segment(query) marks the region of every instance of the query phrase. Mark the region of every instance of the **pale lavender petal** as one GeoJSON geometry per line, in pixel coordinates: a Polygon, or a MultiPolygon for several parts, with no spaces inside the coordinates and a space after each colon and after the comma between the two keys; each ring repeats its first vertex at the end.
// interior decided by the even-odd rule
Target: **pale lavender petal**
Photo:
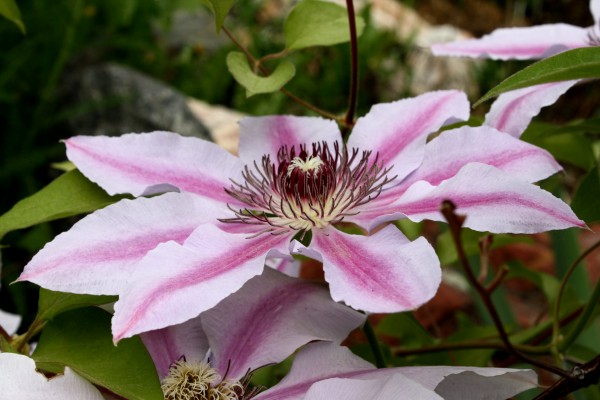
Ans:
{"type": "Polygon", "coordinates": [[[518,138],[528,126],[532,118],[536,116],[542,108],[553,104],[561,95],[579,81],[576,80],[569,81],[557,82],[539,85],[516,90],[501,94],[493,104],[485,119],[485,125],[490,126],[518,138]]]}
{"type": "Polygon", "coordinates": [[[357,148],[361,150],[371,150],[379,155],[379,159],[384,161],[386,167],[393,167],[389,177],[397,175],[399,181],[419,166],[422,161],[425,143],[428,135],[436,131],[444,125],[462,120],[468,119],[470,106],[465,94],[458,91],[437,91],[428,93],[412,98],[373,106],[367,115],[358,119],[347,144],[349,148],[357,148]]]}
{"type": "Polygon", "coordinates": [[[120,294],[119,300],[115,305],[115,313],[112,324],[113,336],[115,341],[143,332],[182,323],[213,307],[220,301],[243,286],[246,281],[262,272],[266,257],[272,254],[276,257],[288,250],[290,237],[283,235],[264,235],[248,240],[246,235],[225,233],[211,224],[204,224],[197,228],[182,246],[175,242],[163,243],[153,250],[137,265],[135,273],[131,278],[129,284],[120,294]]]}
{"type": "Polygon", "coordinates": [[[140,336],[152,358],[160,378],[162,379],[168,375],[170,365],[184,357],[187,362],[203,362],[209,349],[208,339],[203,329],[200,318],[194,318],[183,323],[165,328],[142,333],[140,336]]]}
{"type": "Polygon", "coordinates": [[[9,353],[0,353],[0,385],[2,399],[19,400],[62,400],[67,399],[90,400],[104,400],[99,390],[90,383],[66,367],[63,375],[58,375],[50,379],[46,378],[43,374],[37,372],[35,362],[30,358],[24,355],[9,353]]]}
{"type": "Polygon", "coordinates": [[[290,371],[281,382],[268,390],[258,395],[255,400],[297,400],[302,399],[304,395],[314,383],[324,379],[339,377],[350,377],[363,371],[370,371],[376,369],[372,364],[351,353],[349,349],[329,342],[317,342],[306,345],[296,356],[290,371]]]}
{"type": "MultiPolygon", "coordinates": [[[[509,174],[529,182],[535,182],[546,178],[562,169],[561,167],[547,151],[486,126],[472,127],[465,126],[454,130],[444,132],[426,145],[424,160],[420,167],[402,183],[398,189],[393,188],[387,193],[382,193],[382,198],[391,197],[391,194],[400,189],[406,190],[412,183],[423,180],[435,186],[457,174],[466,164],[477,162],[493,166],[509,174]]],[[[395,198],[398,198],[402,193],[398,191],[395,198]]]]}
{"type": "Polygon", "coordinates": [[[576,227],[585,227],[585,223],[579,219],[563,201],[534,185],[510,175],[491,166],[477,163],[471,163],[462,168],[456,176],[435,187],[421,181],[414,184],[394,205],[397,211],[403,213],[413,221],[419,221],[426,219],[445,221],[439,210],[442,202],[447,199],[455,203],[458,214],[466,214],[465,226],[476,230],[500,233],[535,233],[549,230],[576,227]]]}
{"type": "Polygon", "coordinates": [[[22,319],[20,315],[10,313],[0,310],[0,327],[6,332],[10,335],[15,334],[17,330],[20,325],[22,319]]]}
{"type": "Polygon", "coordinates": [[[91,214],[74,225],[68,232],[62,233],[35,255],[19,277],[19,281],[27,280],[51,290],[90,294],[118,294],[125,286],[135,264],[159,244],[170,240],[183,243],[198,225],[214,219],[216,215],[227,210],[224,205],[191,194],[177,193],[167,193],[153,198],[140,198],[133,200],[123,200],[91,214]]]}
{"type": "Polygon", "coordinates": [[[337,126],[333,120],[329,120],[318,117],[309,117],[287,116],[281,116],[255,117],[247,117],[240,121],[240,143],[239,154],[241,159],[247,164],[251,164],[255,161],[259,163],[264,155],[269,155],[272,162],[277,160],[278,150],[283,146],[295,146],[298,155],[298,145],[307,144],[310,151],[313,143],[325,141],[331,145],[336,141],[341,142],[341,135],[337,126]]]}
{"type": "Polygon", "coordinates": [[[299,247],[298,252],[323,262],[326,280],[329,281],[332,298],[337,301],[342,301],[354,308],[370,312],[400,312],[414,309],[431,299],[436,292],[441,280],[441,271],[439,261],[431,245],[422,237],[410,243],[395,226],[389,226],[370,236],[349,235],[331,228],[322,232],[315,232],[309,249],[299,247]]]}
{"type": "MultiPolygon", "coordinates": [[[[349,349],[326,342],[308,344],[297,354],[289,374],[278,384],[255,398],[259,400],[293,400],[304,399],[304,395],[313,387],[317,388],[312,393],[318,394],[319,382],[337,378],[359,380],[370,386],[368,382],[372,380],[390,384],[395,381],[386,379],[396,375],[404,377],[428,390],[433,391],[445,399],[458,400],[468,399],[479,400],[502,400],[537,386],[537,378],[534,371],[525,370],[494,368],[460,367],[437,366],[431,367],[406,367],[377,369],[372,365],[352,353],[349,349]]],[[[399,397],[381,397],[392,400],[399,397]]],[[[395,382],[406,382],[403,379],[395,382]]],[[[355,389],[360,390],[359,385],[355,389]]]]}
{"type": "Polygon", "coordinates": [[[273,258],[267,260],[266,266],[292,277],[299,277],[301,270],[301,262],[292,258],[273,258]]]}
{"type": "Polygon", "coordinates": [[[434,55],[441,56],[459,56],[488,58],[505,60],[510,59],[533,59],[544,58],[569,49],[588,46],[587,29],[567,24],[547,24],[537,26],[521,28],[502,28],[480,38],[433,45],[431,49],[434,55]]]}
{"type": "Polygon", "coordinates": [[[272,269],[266,268],[261,276],[255,277],[249,281],[237,292],[220,302],[216,307],[203,313],[201,319],[211,347],[213,365],[223,376],[226,372],[229,379],[239,379],[250,370],[254,370],[268,364],[279,363],[290,355],[299,347],[313,340],[326,340],[338,343],[345,339],[352,330],[363,324],[366,316],[332,300],[326,288],[315,283],[289,277],[272,269]]]}
{"type": "Polygon", "coordinates": [[[241,161],[213,143],[192,137],[185,137],[169,132],[154,132],[143,134],[128,134],[117,137],[76,136],[65,141],[68,157],[86,177],[97,183],[110,194],[130,193],[136,196],[153,194],[171,190],[175,188],[225,202],[233,202],[231,197],[224,191],[224,187],[230,187],[230,178],[239,179],[242,167],[241,161]]]}
{"type": "Polygon", "coordinates": [[[387,400],[410,399],[433,400],[444,400],[444,398],[437,394],[431,389],[427,389],[418,383],[405,377],[401,374],[395,374],[386,376],[369,379],[332,378],[317,382],[308,390],[303,400],[331,400],[333,397],[346,400],[387,400]]]}
{"type": "Polygon", "coordinates": [[[596,25],[600,25],[600,0],[591,0],[590,3],[590,10],[594,19],[594,21],[596,25]]]}

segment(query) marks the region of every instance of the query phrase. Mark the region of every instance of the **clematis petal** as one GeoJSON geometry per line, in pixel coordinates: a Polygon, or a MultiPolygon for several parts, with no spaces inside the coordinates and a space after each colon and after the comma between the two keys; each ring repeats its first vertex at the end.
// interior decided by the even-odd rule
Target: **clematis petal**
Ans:
{"type": "Polygon", "coordinates": [[[65,141],[68,157],[86,177],[97,183],[110,194],[130,193],[136,196],[153,194],[178,189],[225,202],[234,201],[222,188],[230,186],[230,178],[238,179],[243,165],[238,159],[213,143],[195,138],[181,136],[173,133],[158,131],[144,134],[128,134],[117,137],[76,136],[65,141]]]}
{"type": "Polygon", "coordinates": [[[90,294],[117,294],[124,288],[135,264],[160,243],[172,240],[181,243],[190,235],[197,226],[213,219],[216,213],[226,210],[225,206],[191,194],[177,193],[168,193],[152,198],[140,198],[133,200],[123,200],[91,214],[77,223],[67,232],[61,234],[37,253],[25,268],[18,281],[27,280],[51,290],[90,294]]]}
{"type": "Polygon", "coordinates": [[[457,213],[468,215],[464,226],[477,230],[499,233],[535,233],[555,229],[563,229],[573,227],[585,227],[585,223],[579,219],[564,202],[538,187],[488,165],[477,163],[471,163],[462,168],[456,176],[435,187],[423,181],[417,182],[394,204],[398,213],[402,213],[414,221],[428,219],[444,221],[440,208],[441,202],[449,198],[457,207],[457,213]]]}
{"type": "Polygon", "coordinates": [[[6,332],[10,335],[15,334],[17,330],[20,325],[22,319],[20,315],[10,313],[0,310],[0,327],[6,332]]]}
{"type": "Polygon", "coordinates": [[[591,0],[590,3],[590,10],[594,19],[594,21],[596,25],[600,25],[600,0],[591,0]]]}
{"type": "Polygon", "coordinates": [[[428,135],[446,124],[468,119],[470,106],[465,94],[458,91],[437,91],[427,93],[413,98],[400,100],[395,102],[375,105],[364,117],[358,119],[348,142],[348,147],[363,150],[371,150],[379,155],[380,160],[385,161],[386,166],[393,166],[389,176],[397,175],[397,179],[401,180],[420,165],[423,157],[425,143],[428,135]]]}
{"type": "MultiPolygon", "coordinates": [[[[457,174],[461,168],[470,163],[477,162],[493,166],[509,174],[529,182],[535,182],[546,178],[562,169],[561,167],[547,151],[517,139],[486,126],[474,127],[465,126],[454,130],[444,132],[426,145],[424,160],[420,167],[399,186],[405,189],[413,183],[422,180],[436,186],[457,174]]],[[[383,198],[390,196],[386,193],[382,193],[383,198]]],[[[395,187],[389,191],[394,192],[395,187]]]]}
{"type": "Polygon", "coordinates": [[[198,227],[182,245],[175,242],[168,242],[160,245],[139,262],[127,288],[120,293],[119,301],[115,305],[115,313],[112,324],[114,342],[139,333],[181,323],[197,316],[240,288],[248,280],[263,271],[266,256],[277,256],[288,250],[290,237],[283,235],[265,235],[252,239],[246,239],[247,235],[226,233],[210,224],[205,224],[198,227]]]}
{"type": "Polygon", "coordinates": [[[424,387],[418,383],[407,378],[400,374],[391,375],[367,380],[342,378],[332,378],[317,382],[311,386],[303,400],[327,400],[331,399],[333,394],[338,398],[346,400],[362,400],[366,399],[375,400],[396,400],[401,398],[410,399],[444,400],[444,398],[437,394],[432,390],[424,387]]]}
{"type": "Polygon", "coordinates": [[[103,400],[104,398],[98,389],[75,373],[70,368],[66,367],[63,375],[58,375],[49,379],[37,371],[35,363],[32,359],[24,355],[9,353],[0,353],[0,388],[2,388],[2,398],[14,400],[62,400],[67,399],[90,400],[103,400]]]}
{"type": "Polygon", "coordinates": [[[184,357],[188,361],[204,361],[206,355],[209,349],[208,339],[202,327],[200,318],[194,318],[181,324],[142,333],[140,336],[152,358],[160,378],[162,379],[168,375],[170,365],[184,357]]]}
{"type": "MultiPolygon", "coordinates": [[[[289,374],[278,384],[257,396],[256,400],[294,400],[308,398],[312,399],[331,398],[331,391],[342,378],[351,384],[360,394],[364,387],[357,382],[362,381],[366,387],[373,387],[372,380],[386,385],[388,393],[402,393],[401,398],[407,397],[403,391],[394,392],[394,388],[401,391],[407,379],[414,383],[407,386],[410,390],[428,390],[433,397],[418,396],[415,398],[435,398],[431,392],[433,391],[444,399],[459,400],[465,399],[482,400],[501,400],[537,386],[537,379],[534,371],[513,369],[439,366],[429,367],[405,367],[377,369],[371,364],[354,355],[349,349],[326,342],[319,342],[306,345],[296,356],[289,374]],[[395,376],[402,376],[398,379],[388,379],[395,376]],[[326,391],[330,397],[322,397],[326,391]],[[334,379],[334,385],[327,381],[334,379]]],[[[400,397],[383,396],[379,398],[394,400],[400,397]]],[[[361,398],[372,398],[368,396],[361,398]]]]}
{"type": "Polygon", "coordinates": [[[576,80],[567,81],[544,84],[516,90],[501,94],[493,104],[485,119],[485,125],[490,126],[518,138],[528,126],[532,118],[538,114],[542,108],[552,104],[571,87],[579,81],[576,80]]]}
{"type": "Polygon", "coordinates": [[[255,161],[259,163],[264,155],[269,155],[272,162],[277,160],[278,150],[283,146],[296,146],[307,143],[312,151],[311,143],[325,141],[331,145],[336,141],[341,142],[341,135],[337,126],[333,120],[329,120],[318,117],[283,116],[253,117],[247,117],[240,121],[240,146],[239,153],[241,160],[250,165],[255,161]]]}
{"type": "Polygon", "coordinates": [[[521,28],[500,28],[479,39],[471,39],[434,45],[430,48],[435,56],[454,56],[479,57],[504,60],[509,59],[536,59],[548,57],[563,51],[588,45],[587,29],[567,24],[550,24],[521,28]]]}
{"type": "Polygon", "coordinates": [[[371,236],[349,235],[330,228],[321,232],[315,232],[310,247],[296,249],[299,253],[323,262],[326,280],[329,281],[332,298],[337,301],[343,301],[354,308],[370,312],[399,312],[416,308],[430,299],[436,292],[441,280],[441,271],[438,258],[430,244],[422,237],[409,243],[402,233],[393,226],[388,226],[371,236]]]}
{"type": "Polygon", "coordinates": [[[354,329],[364,323],[366,316],[343,305],[332,301],[326,288],[317,284],[289,277],[272,269],[266,268],[262,275],[255,277],[249,281],[237,292],[221,301],[217,306],[203,313],[201,319],[211,347],[213,365],[223,376],[226,372],[229,379],[238,379],[245,375],[248,370],[254,370],[265,365],[283,361],[299,347],[313,340],[326,340],[340,343],[354,329]]]}

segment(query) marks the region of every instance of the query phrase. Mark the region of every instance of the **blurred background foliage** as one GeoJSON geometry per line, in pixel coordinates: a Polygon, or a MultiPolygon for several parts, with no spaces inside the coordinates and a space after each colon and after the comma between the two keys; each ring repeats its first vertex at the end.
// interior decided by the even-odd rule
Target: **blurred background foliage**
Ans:
{"type": "MultiPolygon", "coordinates": [[[[216,35],[213,20],[208,14],[193,41],[181,40],[173,34],[181,11],[194,12],[202,7],[200,0],[23,0],[17,2],[26,30],[24,35],[12,21],[0,17],[0,214],[5,213],[19,200],[36,192],[61,173],[50,164],[65,160],[64,147],[59,140],[85,132],[74,131],[70,118],[88,113],[100,105],[69,101],[69,78],[89,66],[108,61],[133,68],[170,85],[186,95],[255,115],[283,113],[306,114],[306,110],[280,93],[246,98],[244,89],[235,83],[225,64],[225,54],[235,49],[223,33],[216,35]]],[[[566,166],[568,173],[552,178],[543,184],[556,194],[572,196],[585,173],[593,171],[598,159],[598,123],[582,123],[577,121],[597,115],[600,96],[595,85],[582,85],[573,89],[555,105],[542,113],[543,123],[535,123],[524,137],[549,150],[566,166]],[[553,137],[539,135],[554,129],[553,137]]],[[[451,24],[479,36],[501,26],[563,22],[584,26],[592,25],[587,1],[497,0],[403,0],[431,24],[451,24]]],[[[303,99],[333,113],[343,113],[347,105],[349,47],[345,44],[294,53],[289,58],[296,65],[297,76],[285,87],[303,99]]],[[[412,45],[398,42],[393,33],[377,30],[368,24],[359,41],[360,77],[358,116],[366,113],[372,104],[411,95],[405,85],[393,90],[381,90],[403,65],[412,45]]],[[[3,252],[2,289],[0,301],[3,309],[25,315],[25,327],[34,314],[37,302],[37,288],[28,284],[11,285],[32,255],[44,244],[73,223],[71,219],[38,225],[33,228],[11,233],[2,240],[12,249],[3,252]]],[[[281,0],[239,0],[226,24],[255,56],[279,52],[283,47],[281,0]]],[[[380,333],[415,346],[432,345],[433,338],[410,316],[392,316],[378,327],[380,333]]],[[[473,67],[473,76],[480,93],[484,93],[510,74],[529,63],[485,61],[473,67]]],[[[551,234],[560,277],[579,253],[577,232],[565,231],[551,234]]],[[[591,290],[588,277],[584,273],[574,277],[583,301],[591,290]]],[[[460,352],[462,358],[478,358],[477,363],[490,358],[494,351],[460,352]]],[[[460,313],[454,323],[475,333],[473,321],[460,313]]],[[[506,302],[500,301],[504,318],[516,325],[516,319],[506,302]]],[[[582,348],[600,351],[588,338],[582,348]]],[[[484,114],[489,103],[473,111],[476,117],[484,114]]],[[[474,250],[471,256],[477,258],[476,236],[469,240],[474,250]]],[[[393,358],[394,363],[414,362],[414,358],[393,358]]],[[[361,14],[368,21],[370,11],[367,7],[361,14]]],[[[410,79],[411,71],[406,71],[402,79],[410,79]]],[[[425,362],[428,356],[419,356],[419,362],[425,362]]]]}

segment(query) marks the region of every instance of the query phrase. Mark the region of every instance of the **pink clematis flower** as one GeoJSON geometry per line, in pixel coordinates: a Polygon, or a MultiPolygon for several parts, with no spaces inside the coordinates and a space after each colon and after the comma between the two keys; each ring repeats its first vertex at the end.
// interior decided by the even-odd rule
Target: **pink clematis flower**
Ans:
{"type": "Polygon", "coordinates": [[[465,226],[480,230],[529,233],[584,225],[563,202],[532,184],[561,169],[548,153],[488,126],[476,128],[465,127],[445,132],[427,144],[428,135],[448,123],[468,118],[469,104],[463,92],[439,91],[375,107],[357,122],[345,146],[335,122],[319,118],[285,116],[246,118],[241,122],[240,159],[233,156],[209,142],[165,132],[125,135],[117,138],[80,136],[66,140],[68,158],[89,178],[111,193],[154,194],[177,188],[180,192],[122,201],[91,214],[51,242],[30,261],[20,278],[50,289],[75,293],[118,294],[112,331],[115,340],[186,321],[209,309],[263,270],[266,258],[289,258],[291,254],[301,254],[322,261],[333,299],[368,312],[395,312],[413,309],[432,298],[440,282],[439,260],[424,237],[410,242],[394,226],[385,226],[369,236],[350,235],[335,228],[340,221],[355,223],[370,232],[387,221],[401,218],[443,220],[439,207],[442,200],[451,199],[468,218],[465,226]],[[292,238],[311,232],[312,239],[308,248],[292,238]]]}
{"type": "Polygon", "coordinates": [[[548,57],[560,52],[576,48],[600,45],[600,0],[590,0],[590,9],[594,19],[594,25],[584,28],[567,24],[548,24],[530,27],[518,28],[500,28],[479,39],[471,39],[441,44],[432,45],[432,51],[434,55],[477,57],[506,60],[507,59],[538,59],[548,57]]]}
{"type": "Polygon", "coordinates": [[[237,292],[226,298],[213,308],[184,323],[141,334],[142,339],[152,357],[166,394],[167,390],[174,390],[186,382],[178,382],[177,378],[183,369],[194,368],[212,371],[212,385],[217,389],[221,383],[230,385],[243,379],[249,372],[269,364],[279,363],[304,344],[316,340],[330,341],[338,344],[347,337],[350,332],[364,323],[367,316],[332,300],[326,288],[321,285],[296,278],[292,278],[267,268],[262,275],[252,278],[237,292]]]}
{"type": "Polygon", "coordinates": [[[181,324],[140,334],[155,363],[166,398],[177,398],[177,393],[194,391],[199,398],[208,398],[219,393],[223,399],[329,399],[333,398],[394,400],[409,390],[420,398],[458,398],[467,394],[470,399],[504,399],[535,386],[537,376],[530,370],[459,367],[427,367],[378,369],[339,345],[352,329],[364,323],[366,316],[340,304],[333,302],[325,288],[317,284],[289,277],[267,268],[261,276],[254,277],[238,291],[198,317],[181,324]],[[258,394],[250,388],[245,389],[247,373],[269,364],[279,363],[308,342],[296,356],[291,372],[281,383],[258,394]]]}

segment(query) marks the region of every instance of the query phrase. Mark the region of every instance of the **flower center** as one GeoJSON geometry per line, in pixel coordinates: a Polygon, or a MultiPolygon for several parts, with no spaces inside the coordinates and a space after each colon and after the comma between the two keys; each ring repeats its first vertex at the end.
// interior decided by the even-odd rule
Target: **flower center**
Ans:
{"type": "Polygon", "coordinates": [[[244,387],[240,382],[223,380],[219,374],[206,363],[190,362],[180,360],[170,366],[169,373],[161,382],[161,386],[166,400],[238,400],[243,398],[244,391],[244,387]]]}
{"type": "Polygon", "coordinates": [[[322,228],[341,221],[348,215],[356,215],[359,211],[358,207],[378,196],[381,191],[393,178],[388,178],[389,167],[385,169],[377,154],[373,159],[370,151],[360,151],[354,148],[350,150],[335,142],[332,150],[326,142],[312,143],[312,151],[308,150],[306,145],[299,146],[299,151],[293,146],[289,149],[286,145],[279,149],[276,162],[272,162],[269,155],[263,156],[261,164],[255,163],[253,168],[246,166],[242,174],[244,179],[242,183],[234,182],[230,189],[225,189],[229,195],[246,204],[246,208],[235,210],[236,218],[220,219],[224,222],[263,225],[264,229],[257,234],[266,233],[280,234],[293,230],[306,231],[316,228],[322,228]]]}

